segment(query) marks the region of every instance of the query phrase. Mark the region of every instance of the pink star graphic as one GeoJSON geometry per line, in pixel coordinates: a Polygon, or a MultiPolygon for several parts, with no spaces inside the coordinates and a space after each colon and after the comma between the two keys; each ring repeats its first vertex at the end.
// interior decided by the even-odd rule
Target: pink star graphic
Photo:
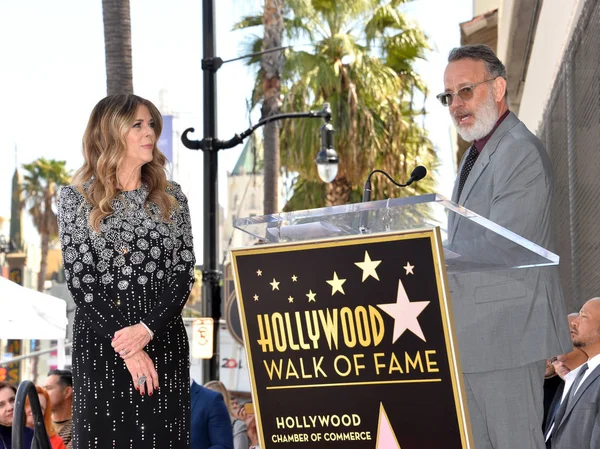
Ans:
{"type": "Polygon", "coordinates": [[[382,403],[380,403],[380,411],[379,415],[377,436],[376,445],[376,449],[401,449],[394,432],[390,423],[382,403]]]}
{"type": "Polygon", "coordinates": [[[377,304],[378,307],[394,318],[393,343],[395,343],[406,330],[409,330],[424,341],[426,340],[417,318],[420,314],[430,302],[428,301],[410,302],[407,295],[401,280],[399,282],[396,303],[381,304],[377,304]]]}

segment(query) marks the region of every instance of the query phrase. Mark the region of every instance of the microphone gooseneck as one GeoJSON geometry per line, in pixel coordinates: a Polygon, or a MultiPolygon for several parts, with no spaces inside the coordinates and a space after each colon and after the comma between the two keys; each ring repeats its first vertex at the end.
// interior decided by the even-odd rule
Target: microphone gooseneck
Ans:
{"type": "Polygon", "coordinates": [[[427,174],[427,169],[423,166],[417,166],[411,173],[410,177],[405,184],[401,184],[396,182],[389,174],[382,170],[378,169],[373,170],[368,176],[364,186],[362,202],[370,201],[371,197],[372,188],[371,183],[371,176],[376,173],[380,173],[387,177],[392,183],[398,187],[405,187],[411,184],[424,178],[427,174]]]}

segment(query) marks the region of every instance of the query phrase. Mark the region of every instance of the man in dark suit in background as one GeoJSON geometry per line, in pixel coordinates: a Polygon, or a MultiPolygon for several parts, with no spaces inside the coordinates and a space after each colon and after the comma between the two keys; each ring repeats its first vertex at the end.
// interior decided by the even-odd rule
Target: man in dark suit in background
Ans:
{"type": "MultiPolygon", "coordinates": [[[[577,369],[586,362],[588,357],[583,351],[578,348],[574,348],[571,352],[557,356],[547,360],[546,365],[546,371],[544,383],[544,420],[543,427],[545,436],[548,430],[550,422],[553,418],[565,394],[565,389],[568,391],[572,382],[577,374],[577,369]]],[[[578,315],[578,313],[570,313],[567,318],[570,327],[573,321],[578,315]]]]}
{"type": "Polygon", "coordinates": [[[600,298],[596,297],[587,301],[571,324],[571,333],[573,345],[586,353],[589,360],[578,368],[578,373],[556,413],[553,427],[548,435],[547,447],[554,449],[600,449],[600,298]]]}
{"type": "Polygon", "coordinates": [[[222,396],[221,393],[208,389],[192,381],[191,386],[191,449],[233,449],[233,432],[229,413],[222,396]]]}

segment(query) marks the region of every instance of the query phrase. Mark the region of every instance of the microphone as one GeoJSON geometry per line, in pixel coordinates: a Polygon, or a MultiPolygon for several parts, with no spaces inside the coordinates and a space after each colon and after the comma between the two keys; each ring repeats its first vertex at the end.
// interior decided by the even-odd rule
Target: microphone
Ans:
{"type": "Polygon", "coordinates": [[[376,173],[381,173],[387,177],[393,184],[399,187],[404,187],[408,186],[414,182],[418,181],[424,178],[427,174],[427,169],[423,166],[417,166],[411,173],[410,177],[405,184],[399,184],[388,174],[385,171],[377,169],[373,170],[369,175],[364,185],[362,202],[370,201],[371,197],[371,176],[376,173]]]}
{"type": "Polygon", "coordinates": [[[423,166],[417,166],[412,172],[410,177],[406,184],[407,187],[409,185],[424,178],[427,174],[427,169],[423,166]]]}
{"type": "MultiPolygon", "coordinates": [[[[363,195],[362,202],[368,202],[371,198],[371,176],[376,173],[381,173],[387,177],[393,184],[399,187],[405,187],[424,178],[427,173],[427,169],[423,166],[417,166],[412,172],[410,177],[405,184],[400,184],[393,180],[389,174],[382,170],[376,169],[371,172],[368,177],[363,190],[363,195]]],[[[370,232],[367,226],[368,211],[362,211],[360,218],[359,231],[362,235],[370,232]]]]}

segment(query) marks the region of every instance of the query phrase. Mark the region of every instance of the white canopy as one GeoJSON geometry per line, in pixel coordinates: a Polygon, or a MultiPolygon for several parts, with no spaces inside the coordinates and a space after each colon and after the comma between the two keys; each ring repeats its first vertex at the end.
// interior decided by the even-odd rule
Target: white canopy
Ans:
{"type": "Polygon", "coordinates": [[[66,304],[64,300],[23,287],[7,279],[0,276],[0,338],[20,340],[25,339],[40,339],[57,340],[65,338],[67,325],[66,304]]]}

